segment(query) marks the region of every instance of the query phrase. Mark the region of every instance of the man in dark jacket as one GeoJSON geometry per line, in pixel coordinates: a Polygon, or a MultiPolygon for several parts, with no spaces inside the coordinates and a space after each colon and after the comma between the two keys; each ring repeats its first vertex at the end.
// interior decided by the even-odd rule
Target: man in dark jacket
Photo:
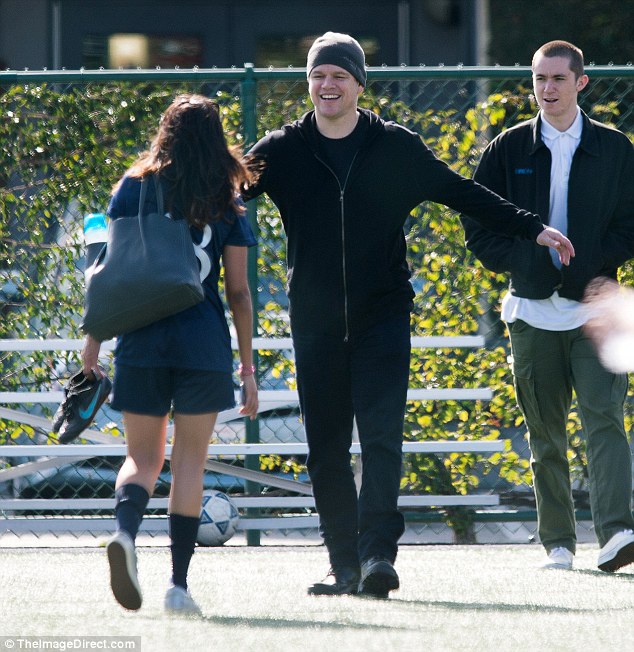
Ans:
{"type": "Polygon", "coordinates": [[[600,276],[616,279],[618,267],[634,255],[634,149],[625,134],[589,119],[577,105],[577,95],[587,84],[581,49],[561,40],[543,45],[534,55],[532,67],[535,94],[541,110],[537,117],[503,132],[486,148],[474,178],[519,206],[548,217],[549,224],[568,234],[575,245],[576,255],[570,266],[563,269],[556,257],[530,242],[516,240],[486,231],[469,217],[463,217],[468,247],[491,271],[511,273],[510,291],[502,302],[502,319],[507,322],[510,335],[516,396],[528,429],[540,540],[549,555],[543,567],[571,569],[576,545],[574,507],[571,492],[567,454],[567,420],[574,388],[586,437],[590,497],[595,531],[601,548],[597,566],[610,573],[634,561],[634,521],[632,517],[632,459],[624,428],[623,408],[628,384],[626,375],[611,373],[603,367],[593,346],[582,328],[589,314],[581,300],[589,281],[600,276]]]}
{"type": "Polygon", "coordinates": [[[331,571],[327,579],[308,588],[311,595],[364,594],[384,597],[400,583],[393,566],[405,522],[397,507],[401,469],[403,422],[409,374],[410,339],[409,324],[412,295],[403,227],[410,212],[424,200],[437,201],[473,216],[481,225],[508,235],[556,247],[566,264],[573,252],[569,241],[556,230],[544,227],[537,216],[517,208],[481,186],[458,175],[434,157],[418,135],[356,106],[366,82],[365,57],[357,41],[346,35],[329,32],[316,40],[309,51],[307,68],[310,98],[316,108],[298,121],[262,138],[250,152],[262,170],[258,185],[245,194],[248,199],[266,192],[278,207],[287,237],[288,292],[300,403],[309,445],[308,467],[320,521],[320,530],[330,554],[331,571]],[[351,435],[355,418],[362,451],[362,484],[358,498],[350,462],[351,435]]]}

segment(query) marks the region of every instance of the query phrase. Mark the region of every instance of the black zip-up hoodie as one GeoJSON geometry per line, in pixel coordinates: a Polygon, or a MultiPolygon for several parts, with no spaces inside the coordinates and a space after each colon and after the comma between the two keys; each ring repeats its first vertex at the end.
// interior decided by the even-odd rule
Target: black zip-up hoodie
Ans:
{"type": "MultiPolygon", "coordinates": [[[[483,229],[471,219],[463,217],[467,245],[485,267],[497,273],[510,272],[510,293],[520,297],[537,300],[549,298],[556,289],[560,296],[579,301],[589,281],[598,276],[616,278],[618,267],[634,256],[634,146],[623,133],[590,119],[582,111],[583,127],[581,139],[572,161],[568,183],[568,235],[575,249],[575,256],[568,267],[556,268],[546,248],[527,242],[512,240],[483,229]]],[[[474,176],[476,180],[523,208],[538,212],[547,222],[549,213],[551,154],[541,137],[541,114],[534,118],[514,126],[496,137],[486,149],[474,176]]]]}
{"type": "Polygon", "coordinates": [[[467,213],[483,226],[510,236],[534,240],[543,228],[538,216],[519,209],[480,185],[455,173],[443,162],[434,157],[419,135],[395,123],[385,121],[370,111],[360,110],[360,119],[368,122],[366,136],[353,161],[343,187],[320,153],[318,132],[313,111],[299,120],[267,135],[251,149],[250,154],[262,164],[263,170],[258,183],[245,194],[246,200],[266,192],[279,209],[287,237],[287,284],[292,329],[295,333],[310,334],[327,333],[343,337],[360,332],[390,315],[410,311],[414,294],[407,263],[404,224],[411,211],[422,202],[428,200],[444,204],[457,211],[467,213]]]}

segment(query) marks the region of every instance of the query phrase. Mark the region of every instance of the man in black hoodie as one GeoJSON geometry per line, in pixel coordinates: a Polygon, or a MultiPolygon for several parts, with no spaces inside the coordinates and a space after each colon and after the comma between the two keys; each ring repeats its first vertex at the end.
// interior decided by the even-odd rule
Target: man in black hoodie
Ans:
{"type": "Polygon", "coordinates": [[[329,32],[315,40],[308,54],[307,71],[310,97],[315,108],[298,121],[266,135],[249,152],[262,170],[258,183],[245,194],[248,199],[266,192],[278,207],[287,237],[288,296],[300,402],[309,448],[308,467],[320,521],[320,529],[329,553],[331,570],[326,580],[308,588],[311,595],[362,594],[385,597],[400,584],[393,565],[405,523],[397,507],[401,473],[403,422],[409,375],[410,341],[409,325],[413,294],[406,257],[404,224],[411,211],[424,200],[436,201],[471,216],[487,229],[555,248],[566,265],[574,253],[571,243],[558,231],[543,225],[537,215],[521,210],[478,184],[461,176],[435,157],[417,134],[357,107],[358,98],[366,84],[365,56],[358,42],[347,35],[329,32]],[[362,452],[362,484],[358,498],[348,452],[355,418],[362,452]]]}

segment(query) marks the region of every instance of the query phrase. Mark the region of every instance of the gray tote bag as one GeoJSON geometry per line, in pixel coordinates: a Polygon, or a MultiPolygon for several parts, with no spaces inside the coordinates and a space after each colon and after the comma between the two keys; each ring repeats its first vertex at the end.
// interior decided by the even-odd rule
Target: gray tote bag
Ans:
{"type": "Polygon", "coordinates": [[[101,342],[140,328],[201,302],[205,298],[188,223],[185,219],[175,220],[165,214],[162,190],[158,177],[154,176],[157,205],[157,213],[144,214],[144,205],[149,181],[144,177],[141,187],[138,214],[134,217],[122,217],[112,220],[109,225],[107,243],[93,264],[86,273],[85,309],[82,330],[101,342]]]}

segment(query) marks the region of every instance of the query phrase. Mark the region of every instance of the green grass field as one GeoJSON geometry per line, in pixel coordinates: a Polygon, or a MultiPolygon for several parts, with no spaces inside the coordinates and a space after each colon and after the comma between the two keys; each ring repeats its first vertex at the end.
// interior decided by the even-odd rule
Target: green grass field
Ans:
{"type": "Polygon", "coordinates": [[[139,549],[139,572],[145,600],[141,610],[134,613],[121,610],[110,593],[105,551],[99,548],[0,549],[0,574],[3,597],[0,636],[140,636],[143,652],[217,650],[222,652],[317,651],[478,651],[631,650],[634,621],[634,566],[612,576],[596,570],[596,546],[585,544],[578,551],[573,572],[536,570],[544,555],[539,545],[435,546],[402,546],[397,564],[403,587],[388,600],[373,600],[354,597],[307,597],[305,587],[325,574],[328,561],[323,547],[264,546],[256,549],[243,546],[198,550],[192,562],[189,588],[205,614],[199,619],[165,616],[162,601],[169,574],[169,554],[167,548],[148,547],[139,549]]]}

